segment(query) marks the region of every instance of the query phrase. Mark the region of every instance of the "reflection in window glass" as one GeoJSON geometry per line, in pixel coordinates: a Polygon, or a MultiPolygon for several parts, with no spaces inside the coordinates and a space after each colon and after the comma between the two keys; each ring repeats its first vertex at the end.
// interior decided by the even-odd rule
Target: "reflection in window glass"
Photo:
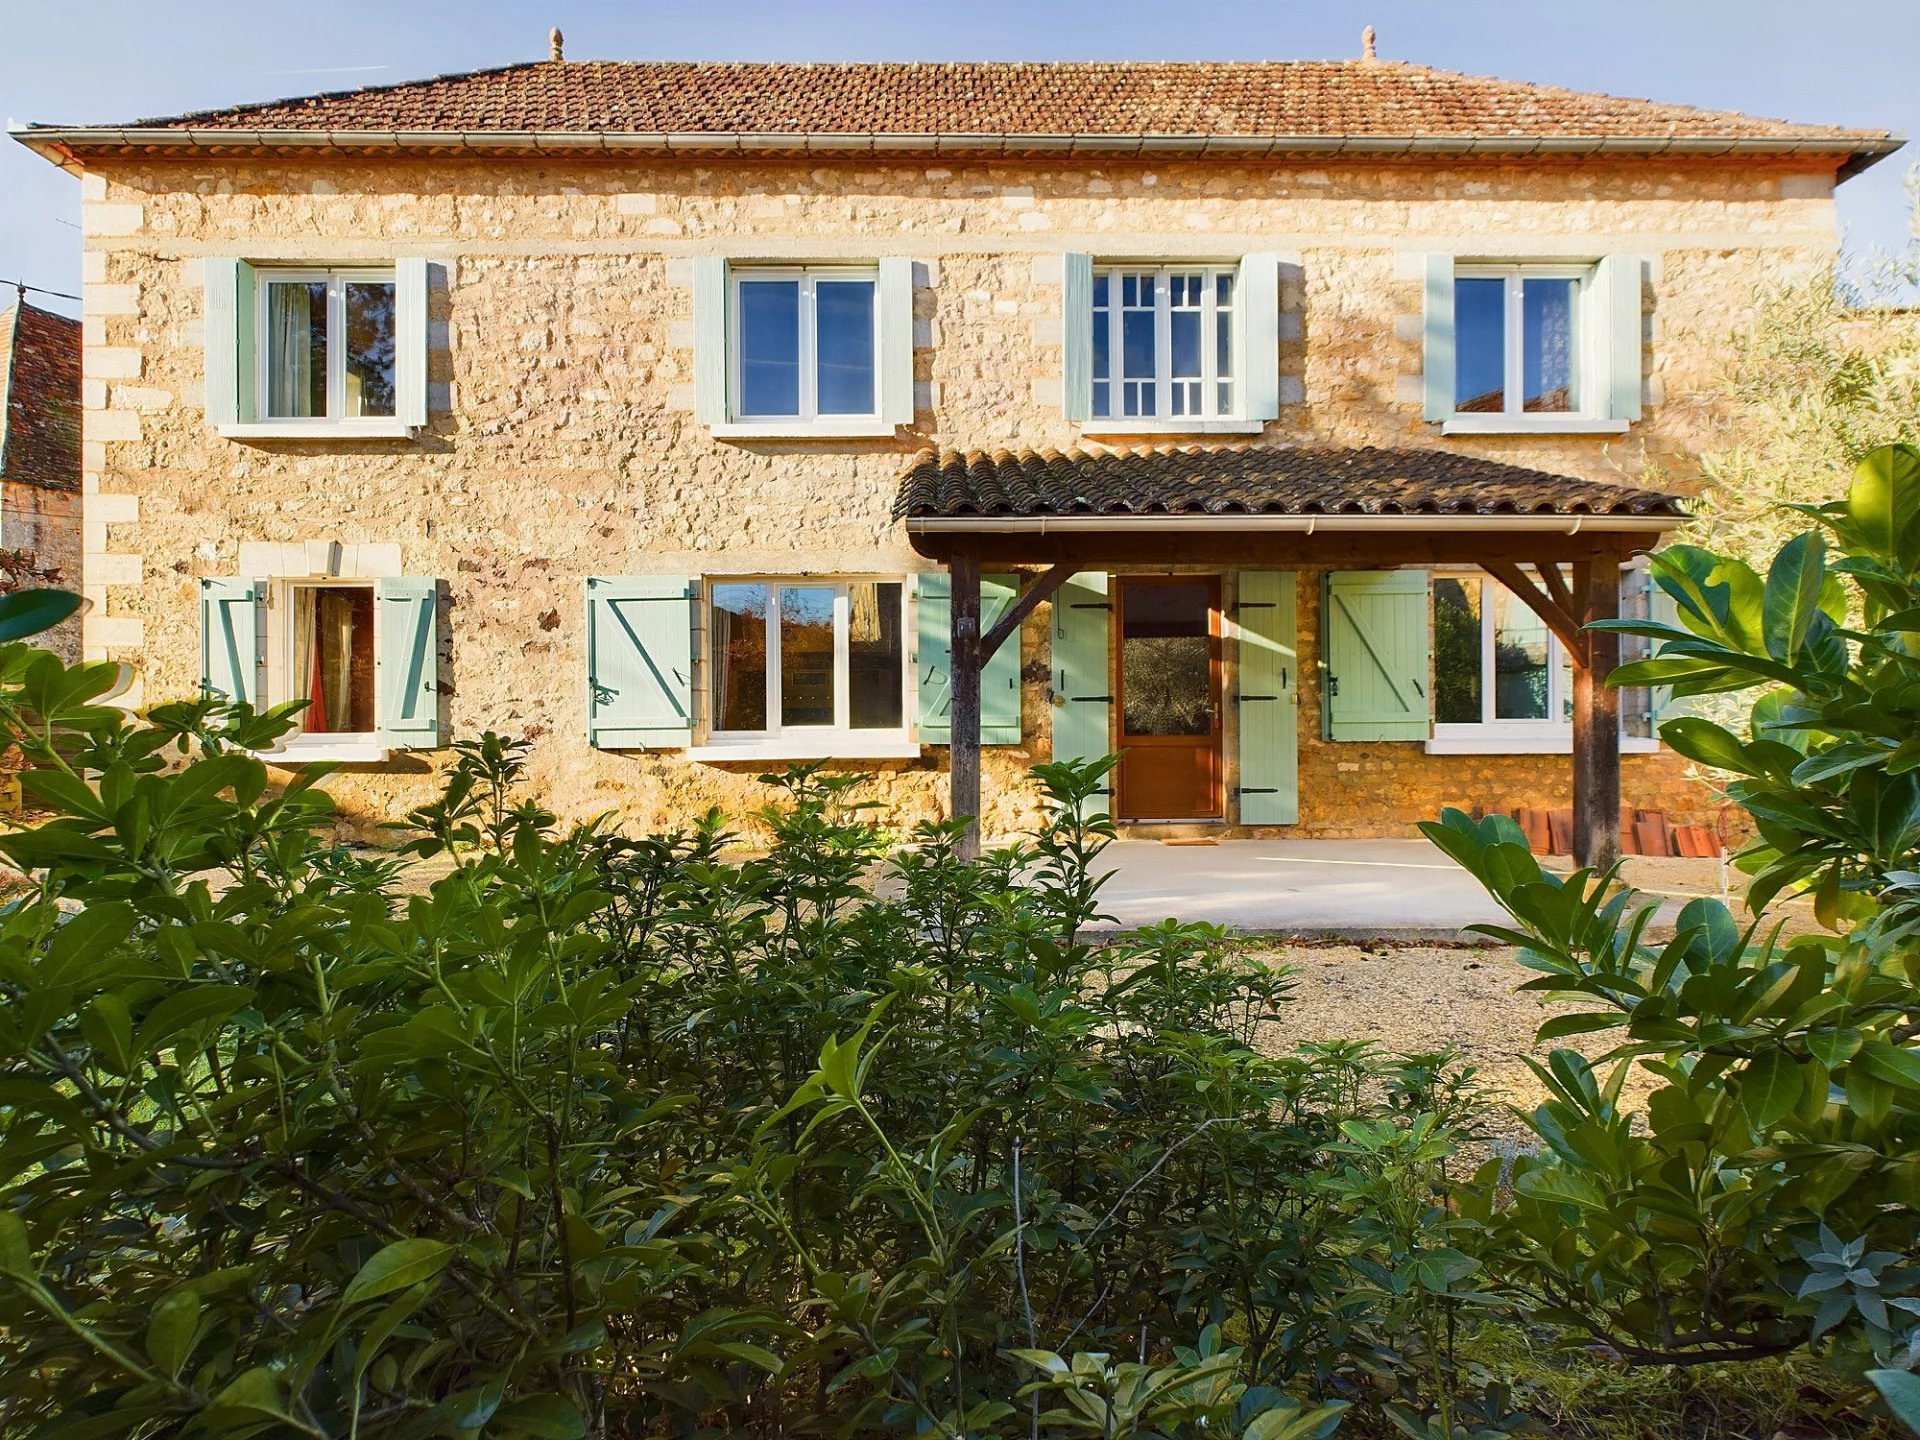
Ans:
{"type": "Polygon", "coordinates": [[[1126,587],[1122,618],[1121,659],[1124,704],[1122,722],[1125,736],[1207,735],[1213,731],[1212,687],[1211,590],[1206,584],[1136,585],[1126,587]]]}
{"type": "Polygon", "coordinates": [[[328,286],[325,281],[303,282],[281,281],[267,284],[268,412],[269,418],[321,418],[327,415],[328,286]]]}
{"type": "Polygon", "coordinates": [[[1128,417],[1152,416],[1155,412],[1155,383],[1157,359],[1155,276],[1130,274],[1122,277],[1121,343],[1123,414],[1128,417]]]}
{"type": "Polygon", "coordinates": [[[1129,270],[1117,268],[1094,273],[1092,301],[1092,415],[1100,419],[1223,418],[1231,415],[1234,401],[1234,271],[1206,269],[1129,270]]]}
{"type": "Polygon", "coordinates": [[[1207,296],[1206,275],[1197,273],[1169,275],[1169,331],[1171,351],[1169,380],[1170,412],[1174,417],[1203,414],[1204,325],[1207,296]]]}
{"type": "Polygon", "coordinates": [[[1220,272],[1215,278],[1216,290],[1215,328],[1216,338],[1216,377],[1217,383],[1216,414],[1230,415],[1233,409],[1232,384],[1234,369],[1232,358],[1233,340],[1233,295],[1234,275],[1220,272]]]}
{"type": "Polygon", "coordinates": [[[1482,687],[1483,642],[1482,623],[1482,583],[1478,578],[1438,577],[1433,588],[1434,720],[1446,724],[1478,724],[1483,720],[1482,687]]]}
{"type": "Polygon", "coordinates": [[[1525,278],[1522,283],[1523,410],[1536,413],[1568,413],[1574,411],[1575,357],[1577,350],[1576,321],[1578,282],[1571,278],[1525,278]]]}
{"type": "Polygon", "coordinates": [[[1550,714],[1550,633],[1545,624],[1523,602],[1501,587],[1496,587],[1493,599],[1494,652],[1493,683],[1495,720],[1523,720],[1548,719],[1550,714]]]}
{"type": "Polygon", "coordinates": [[[390,282],[348,281],[345,286],[346,343],[344,413],[349,416],[388,417],[395,415],[395,286],[390,282]]]}
{"type": "Polygon", "coordinates": [[[848,586],[848,659],[849,725],[855,729],[893,729],[904,724],[904,651],[902,627],[903,586],[897,582],[858,581],[848,586]]]}
{"type": "Polygon", "coordinates": [[[375,731],[374,595],[369,585],[301,587],[294,592],[294,658],[295,698],[310,702],[300,718],[302,731],[312,734],[365,734],[375,731]]]}
{"type": "Polygon", "coordinates": [[[814,286],[817,360],[817,413],[841,415],[869,415],[876,412],[874,321],[875,287],[872,281],[820,281],[814,286]]]}
{"type": "Polygon", "coordinates": [[[715,583],[711,589],[711,657],[714,728],[723,731],[759,731],[767,727],[768,626],[767,622],[768,588],[758,583],[715,583]]]}
{"type": "Polygon", "coordinates": [[[834,621],[834,588],[818,586],[789,586],[779,589],[781,718],[782,726],[831,726],[835,719],[834,688],[835,658],[834,621]]]}
{"type": "Polygon", "coordinates": [[[1092,309],[1093,381],[1092,413],[1098,418],[1111,416],[1111,378],[1110,339],[1111,325],[1109,301],[1112,285],[1111,278],[1105,274],[1097,274],[1093,281],[1092,309]]]}
{"type": "Polygon", "coordinates": [[[742,413],[751,416],[794,416],[800,412],[799,283],[791,281],[742,281],[738,286],[741,396],[742,413]]]}
{"type": "Polygon", "coordinates": [[[1464,277],[1455,279],[1454,306],[1456,411],[1464,413],[1498,413],[1505,408],[1506,337],[1505,332],[1505,280],[1497,277],[1464,277]]]}

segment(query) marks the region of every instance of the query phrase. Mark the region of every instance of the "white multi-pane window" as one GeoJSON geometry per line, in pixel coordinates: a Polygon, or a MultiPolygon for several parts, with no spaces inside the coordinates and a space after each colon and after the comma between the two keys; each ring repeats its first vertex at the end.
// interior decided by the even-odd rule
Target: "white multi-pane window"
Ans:
{"type": "Polygon", "coordinates": [[[1586,358],[1586,294],[1592,266],[1465,265],[1456,268],[1453,286],[1455,414],[1524,417],[1593,418],[1599,411],[1598,388],[1586,358]]]}
{"type": "Polygon", "coordinates": [[[707,583],[708,728],[715,744],[784,739],[817,746],[820,754],[835,753],[840,741],[879,738],[904,741],[908,734],[905,585],[901,579],[714,578],[707,583]]]}
{"type": "Polygon", "coordinates": [[[877,272],[871,268],[829,267],[732,267],[731,334],[733,418],[739,421],[877,420],[880,408],[878,359],[880,342],[877,272]]]}
{"type": "Polygon", "coordinates": [[[393,419],[397,412],[397,288],[393,269],[257,270],[255,351],[260,418],[269,422],[343,422],[393,419]]]}
{"type": "MultiPolygon", "coordinates": [[[[1573,703],[1573,666],[1564,646],[1527,604],[1495,580],[1478,571],[1456,574],[1436,573],[1432,579],[1433,749],[1562,750],[1570,744],[1573,703]]],[[[1655,743],[1651,693],[1642,686],[1620,691],[1621,734],[1626,749],[1651,749],[1655,743]]],[[[1623,618],[1647,618],[1650,593],[1646,566],[1637,563],[1622,570],[1620,611],[1623,618]]],[[[1622,636],[1621,661],[1643,658],[1651,644],[1643,638],[1622,636]]]]}
{"type": "Polygon", "coordinates": [[[1240,411],[1237,385],[1239,340],[1234,326],[1236,267],[1207,266],[1136,267],[1115,266],[1095,269],[1092,280],[1092,416],[1097,420],[1152,421],[1232,419],[1240,411]]]}

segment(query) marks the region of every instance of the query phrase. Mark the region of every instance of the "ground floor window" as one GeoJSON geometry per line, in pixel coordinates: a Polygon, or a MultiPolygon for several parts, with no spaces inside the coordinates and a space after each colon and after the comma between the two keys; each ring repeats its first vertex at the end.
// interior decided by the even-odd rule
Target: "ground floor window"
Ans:
{"type": "MultiPolygon", "coordinates": [[[[1484,742],[1485,748],[1570,743],[1573,702],[1573,666],[1564,646],[1525,602],[1482,572],[1436,573],[1432,580],[1433,734],[1435,742],[1484,742]]],[[[1621,691],[1621,732],[1624,740],[1654,741],[1651,695],[1645,688],[1621,691]]],[[[1622,618],[1646,618],[1650,593],[1645,565],[1636,563],[1622,573],[1621,610],[1622,618]]],[[[1622,661],[1644,656],[1648,641],[1622,636],[1622,661]]]]}
{"type": "Polygon", "coordinates": [[[293,660],[289,670],[291,698],[309,702],[299,719],[302,734],[371,736],[375,730],[375,603],[371,585],[293,585],[291,598],[293,660]]]}
{"type": "Polygon", "coordinates": [[[710,730],[717,741],[807,737],[830,743],[832,735],[906,737],[905,585],[898,579],[767,578],[713,579],[708,585],[710,730]]]}

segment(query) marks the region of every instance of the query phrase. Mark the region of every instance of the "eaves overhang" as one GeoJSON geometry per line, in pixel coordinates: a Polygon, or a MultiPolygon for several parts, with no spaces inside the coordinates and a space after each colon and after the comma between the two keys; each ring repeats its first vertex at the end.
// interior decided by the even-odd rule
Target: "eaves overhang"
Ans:
{"type": "Polygon", "coordinates": [[[1092,159],[1150,159],[1169,156],[1234,161],[1333,156],[1359,159],[1585,157],[1787,158],[1816,157],[1835,162],[1837,179],[1843,181],[1903,147],[1905,137],[1584,136],[1278,135],[798,132],[729,133],[458,130],[403,131],[10,125],[12,138],[64,168],[83,168],[89,156],[297,155],[401,153],[437,158],[472,156],[544,158],[641,155],[705,157],[790,155],[821,158],[883,158],[902,155],[987,159],[1057,154],[1092,159]]]}

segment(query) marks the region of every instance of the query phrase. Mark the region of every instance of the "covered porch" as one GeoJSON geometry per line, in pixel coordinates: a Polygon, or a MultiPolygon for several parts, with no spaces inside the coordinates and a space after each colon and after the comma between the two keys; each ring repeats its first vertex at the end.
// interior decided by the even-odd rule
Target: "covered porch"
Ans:
{"type": "MultiPolygon", "coordinates": [[[[1054,598],[1056,613],[1114,609],[1104,572],[1133,576],[1244,572],[1264,582],[1237,590],[1231,623],[1238,634],[1265,643],[1267,666],[1215,690],[1245,735],[1257,735],[1279,770],[1291,765],[1301,725],[1302,681],[1289,639],[1249,607],[1293,615],[1299,572],[1339,572],[1326,594],[1326,615],[1347,617],[1346,660],[1323,648],[1312,688],[1331,739],[1414,740],[1431,733],[1425,633],[1416,657],[1383,657],[1352,615],[1372,593],[1392,597],[1396,573],[1414,576],[1434,567],[1471,568],[1494,578],[1541,620],[1570,661],[1570,772],[1575,856],[1583,864],[1607,864],[1619,853],[1621,751],[1619,696],[1605,682],[1621,657],[1619,637],[1582,628],[1621,613],[1621,565],[1685,519],[1676,497],[1536,471],[1438,450],[1333,449],[1219,446],[1108,453],[1010,452],[925,454],[904,479],[895,507],[916,549],[950,572],[951,806],[954,815],[980,814],[981,676],[1040,603],[1054,598]],[[1356,688],[1396,669],[1402,690],[1422,697],[1401,719],[1369,713],[1342,734],[1329,716],[1356,713],[1356,688]],[[1015,573],[1019,586],[993,615],[982,617],[982,575],[1015,573]]],[[[1121,667],[1099,653],[1082,660],[1081,684],[1053,680],[1054,751],[1085,756],[1129,747],[1114,714],[1121,667]]],[[[1264,786],[1245,786],[1240,801],[1252,823],[1286,825],[1290,817],[1252,799],[1264,786]]],[[[1073,639],[1057,628],[1055,651],[1073,639]]],[[[1376,688],[1395,701],[1392,679],[1376,688]]]]}

